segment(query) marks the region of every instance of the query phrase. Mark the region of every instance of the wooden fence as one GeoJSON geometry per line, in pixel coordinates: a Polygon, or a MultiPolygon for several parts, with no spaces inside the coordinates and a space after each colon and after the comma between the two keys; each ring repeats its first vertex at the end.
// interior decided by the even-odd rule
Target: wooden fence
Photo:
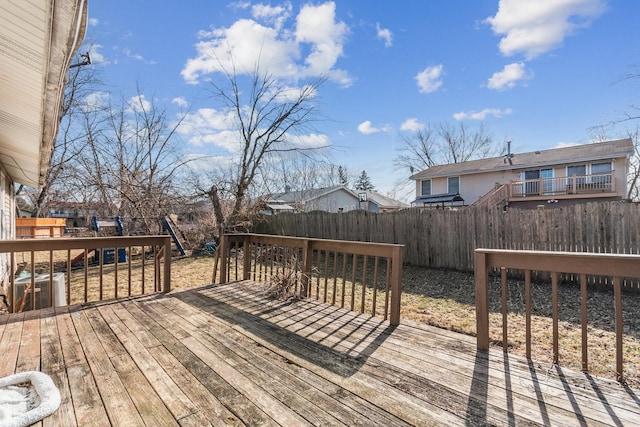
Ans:
{"type": "MultiPolygon", "coordinates": [[[[640,253],[640,205],[621,202],[595,202],[567,207],[531,210],[515,209],[504,211],[495,208],[482,206],[451,210],[413,208],[394,212],[377,214],[364,211],[352,211],[344,213],[314,212],[302,214],[282,213],[269,218],[256,226],[255,232],[272,234],[331,239],[404,244],[404,259],[406,263],[425,267],[473,271],[473,252],[478,247],[497,249],[636,254],[640,253]]],[[[625,287],[639,287],[637,282],[632,284],[626,283],[625,287]]]]}

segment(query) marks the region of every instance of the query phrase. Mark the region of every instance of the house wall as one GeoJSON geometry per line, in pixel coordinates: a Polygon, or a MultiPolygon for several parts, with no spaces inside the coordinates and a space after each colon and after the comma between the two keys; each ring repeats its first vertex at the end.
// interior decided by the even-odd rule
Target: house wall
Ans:
{"type": "MultiPolygon", "coordinates": [[[[15,195],[13,182],[4,169],[0,165],[0,240],[6,240],[13,239],[15,235],[14,222],[15,224],[15,195]]],[[[0,285],[0,293],[6,294],[8,279],[10,272],[10,254],[0,254],[0,285]]]]}
{"type": "Polygon", "coordinates": [[[476,200],[484,195],[496,186],[496,183],[502,184],[521,179],[520,178],[520,173],[512,171],[497,171],[488,173],[464,175],[460,177],[460,194],[467,205],[473,204],[476,200]]]}
{"type": "MultiPolygon", "coordinates": [[[[526,170],[535,169],[536,167],[514,170],[510,170],[461,175],[460,178],[460,194],[467,205],[471,205],[478,199],[495,187],[496,183],[503,184],[522,180],[522,173],[526,170]]],[[[615,179],[615,188],[620,198],[626,198],[627,188],[627,181],[626,172],[628,169],[628,161],[624,156],[613,160],[612,167],[615,179]]],[[[431,189],[433,195],[447,193],[447,177],[431,178],[431,189]]],[[[554,178],[561,178],[567,176],[567,167],[572,165],[589,164],[593,162],[585,161],[572,164],[565,164],[560,166],[552,167],[554,178]]],[[[416,194],[419,198],[421,194],[421,182],[419,179],[416,183],[416,194]]],[[[595,161],[592,163],[600,163],[603,161],[595,161]]],[[[588,198],[587,194],[584,198],[588,198]]]]}
{"type": "Polygon", "coordinates": [[[358,200],[349,193],[342,190],[338,190],[306,202],[304,206],[304,211],[309,212],[315,210],[321,210],[331,212],[340,212],[340,208],[344,212],[356,209],[358,209],[358,200]]]}

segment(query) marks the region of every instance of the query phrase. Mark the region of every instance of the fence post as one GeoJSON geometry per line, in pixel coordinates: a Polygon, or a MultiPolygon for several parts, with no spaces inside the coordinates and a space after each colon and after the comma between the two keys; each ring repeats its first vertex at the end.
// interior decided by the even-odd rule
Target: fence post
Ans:
{"type": "Polygon", "coordinates": [[[223,284],[227,282],[228,251],[229,248],[228,237],[226,233],[220,233],[220,242],[219,246],[220,252],[220,283],[223,284]]]}
{"type": "Polygon", "coordinates": [[[243,280],[249,280],[251,271],[251,262],[250,239],[250,235],[245,235],[243,241],[243,280]]]}
{"type": "Polygon", "coordinates": [[[391,297],[390,318],[390,325],[399,325],[400,321],[401,299],[402,286],[401,282],[402,278],[403,256],[403,246],[396,246],[393,250],[392,262],[391,287],[392,293],[391,297]]]}
{"type": "Polygon", "coordinates": [[[489,348],[489,324],[488,301],[488,273],[486,263],[486,254],[477,248],[474,255],[474,271],[475,293],[476,312],[477,334],[477,349],[487,351],[489,348]]]}
{"type": "Polygon", "coordinates": [[[303,244],[303,254],[302,252],[303,259],[302,259],[301,296],[308,297],[310,292],[311,274],[312,269],[313,247],[312,241],[309,239],[304,239],[303,244]]]}
{"type": "MultiPolygon", "coordinates": [[[[167,236],[164,240],[165,240],[164,247],[165,256],[164,275],[164,281],[163,292],[166,293],[170,292],[171,288],[171,260],[172,256],[171,243],[171,237],[167,236]]],[[[118,255],[116,247],[116,252],[115,254],[116,260],[118,255]]]]}

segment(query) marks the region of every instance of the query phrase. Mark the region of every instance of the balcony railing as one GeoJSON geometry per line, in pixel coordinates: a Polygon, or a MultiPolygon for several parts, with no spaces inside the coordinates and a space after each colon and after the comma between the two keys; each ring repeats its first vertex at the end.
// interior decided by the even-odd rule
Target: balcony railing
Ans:
{"type": "Polygon", "coordinates": [[[475,249],[475,281],[477,328],[477,347],[481,350],[487,350],[490,344],[489,321],[489,285],[488,274],[491,269],[498,269],[500,273],[500,285],[502,324],[502,346],[505,353],[508,349],[508,289],[507,274],[508,270],[524,271],[524,304],[526,345],[525,349],[526,357],[531,360],[532,332],[531,271],[551,273],[550,297],[552,318],[552,339],[553,361],[556,365],[559,361],[559,324],[558,277],[560,273],[580,274],[581,306],[581,316],[580,321],[582,332],[581,348],[582,352],[582,370],[588,372],[588,299],[587,276],[598,276],[607,278],[612,287],[615,328],[616,377],[620,381],[624,381],[623,368],[623,313],[621,281],[625,278],[640,278],[640,255],[581,253],[537,251],[520,251],[485,249],[475,249]]]}
{"type": "Polygon", "coordinates": [[[550,178],[542,178],[519,181],[512,181],[510,184],[510,198],[527,197],[550,197],[568,195],[582,195],[604,193],[615,193],[615,178],[611,172],[604,174],[596,174],[580,176],[574,176],[550,178]]]}
{"type": "MultiPolygon", "coordinates": [[[[224,234],[220,246],[220,283],[235,280],[251,280],[265,283],[269,289],[288,287],[292,295],[303,297],[311,297],[324,302],[381,317],[395,325],[399,324],[400,311],[402,261],[403,245],[315,239],[253,234],[224,234]]],[[[218,268],[216,262],[214,274],[214,282],[218,268]]]]}
{"type": "Polygon", "coordinates": [[[131,237],[68,238],[8,240],[0,241],[0,255],[8,254],[7,266],[10,270],[8,283],[10,311],[16,312],[53,306],[73,304],[159,292],[168,292],[171,288],[171,238],[167,236],[137,236],[131,237]]]}

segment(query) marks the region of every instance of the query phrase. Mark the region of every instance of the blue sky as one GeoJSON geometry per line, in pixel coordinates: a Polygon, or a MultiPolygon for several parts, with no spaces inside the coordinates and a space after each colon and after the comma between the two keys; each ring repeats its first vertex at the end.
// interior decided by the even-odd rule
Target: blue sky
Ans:
{"type": "MultiPolygon", "coordinates": [[[[498,144],[511,139],[515,153],[590,142],[590,128],[623,118],[639,101],[640,79],[623,79],[629,74],[640,73],[640,3],[635,0],[417,0],[385,1],[339,0],[324,2],[177,1],[110,0],[90,2],[86,42],[93,44],[92,58],[112,96],[134,96],[137,86],[173,117],[188,105],[192,106],[180,139],[188,155],[230,156],[223,112],[211,97],[208,81],[215,73],[213,54],[224,61],[224,46],[234,46],[235,62],[250,68],[258,56],[274,76],[290,81],[323,75],[329,78],[317,93],[321,113],[329,119],[316,124],[316,132],[308,139],[332,144],[331,161],[346,166],[353,176],[365,169],[378,190],[385,193],[410,172],[394,170],[393,160],[404,136],[427,124],[466,122],[471,128],[483,123],[498,144]]],[[[611,129],[611,138],[616,137],[634,122],[611,129]]]]}

